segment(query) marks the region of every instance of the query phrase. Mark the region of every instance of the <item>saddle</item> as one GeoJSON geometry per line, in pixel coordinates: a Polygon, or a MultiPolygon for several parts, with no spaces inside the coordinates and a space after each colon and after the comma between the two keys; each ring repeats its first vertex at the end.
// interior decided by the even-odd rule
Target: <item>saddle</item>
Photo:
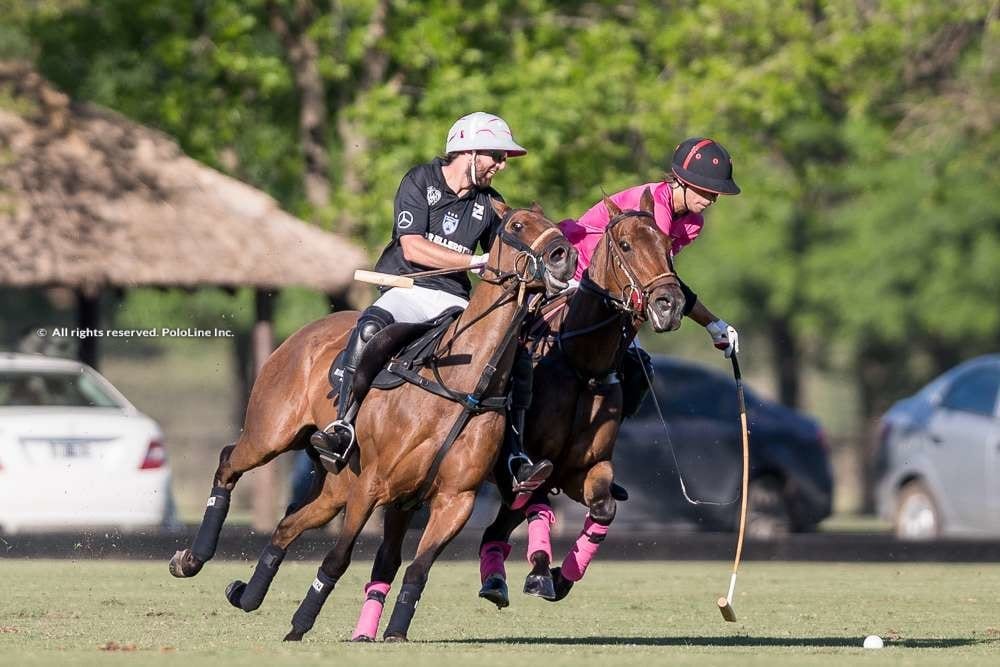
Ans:
{"type": "MultiPolygon", "coordinates": [[[[432,320],[419,323],[393,323],[380,330],[366,345],[354,376],[352,389],[358,401],[362,401],[370,388],[394,389],[408,380],[392,368],[410,370],[419,366],[435,351],[438,341],[464,310],[457,306],[448,309],[432,320]]],[[[326,397],[331,399],[339,395],[343,376],[343,350],[335,359],[328,374],[331,390],[326,397]]]]}

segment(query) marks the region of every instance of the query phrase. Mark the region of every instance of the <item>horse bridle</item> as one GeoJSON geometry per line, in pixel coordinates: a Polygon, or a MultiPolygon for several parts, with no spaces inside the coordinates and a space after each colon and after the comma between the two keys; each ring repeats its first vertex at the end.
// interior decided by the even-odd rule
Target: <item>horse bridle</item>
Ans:
{"type": "MultiPolygon", "coordinates": [[[[609,290],[604,290],[607,296],[617,308],[629,314],[638,324],[646,320],[646,307],[653,291],[666,284],[680,285],[671,262],[668,257],[668,270],[657,275],[643,283],[625,257],[616,240],[612,238],[614,230],[622,220],[632,217],[655,219],[652,213],[639,210],[621,211],[609,220],[605,242],[608,252],[608,262],[623,273],[629,284],[623,289],[621,299],[611,294],[609,290]]],[[[597,287],[591,279],[591,286],[597,287]]]]}
{"type": "Polygon", "coordinates": [[[646,282],[642,282],[623,254],[616,241],[612,238],[614,229],[622,220],[631,217],[642,217],[654,219],[653,213],[631,210],[621,212],[610,219],[606,230],[607,262],[625,274],[628,284],[623,290],[621,298],[613,294],[609,290],[599,285],[590,278],[589,273],[585,271],[580,283],[580,289],[593,293],[604,299],[611,309],[617,312],[607,319],[595,325],[578,330],[561,334],[560,339],[569,338],[593,332],[622,317],[629,317],[633,328],[637,329],[646,319],[646,307],[653,291],[663,285],[671,283],[679,285],[679,280],[668,257],[669,270],[658,274],[646,282]]]}
{"type": "Polygon", "coordinates": [[[484,270],[493,273],[496,277],[490,280],[483,276],[482,280],[495,284],[502,284],[513,277],[518,283],[526,283],[535,280],[541,280],[545,274],[544,258],[563,237],[559,229],[554,227],[544,231],[529,245],[506,229],[512,217],[522,209],[508,209],[501,218],[501,224],[498,234],[503,243],[500,249],[501,254],[506,245],[517,251],[517,255],[514,259],[514,271],[503,272],[499,269],[487,265],[484,270]],[[537,249],[540,245],[542,250],[537,249]]]}

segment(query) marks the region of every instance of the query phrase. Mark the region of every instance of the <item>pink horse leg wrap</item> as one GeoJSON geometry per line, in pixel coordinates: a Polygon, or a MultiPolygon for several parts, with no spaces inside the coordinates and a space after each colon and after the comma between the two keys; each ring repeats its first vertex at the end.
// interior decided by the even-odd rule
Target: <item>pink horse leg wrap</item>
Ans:
{"type": "Polygon", "coordinates": [[[352,636],[352,641],[362,637],[373,639],[377,636],[379,624],[386,596],[391,588],[389,583],[372,581],[364,587],[364,592],[366,597],[356,627],[352,636]]]}
{"type": "Polygon", "coordinates": [[[505,542],[497,541],[483,543],[480,550],[480,561],[481,583],[484,583],[489,576],[497,574],[506,579],[505,562],[511,551],[511,545],[505,542]]]}
{"type": "Polygon", "coordinates": [[[588,516],[585,521],[584,527],[574,546],[563,562],[561,568],[562,576],[571,581],[578,581],[583,577],[590,562],[596,554],[608,531],[608,526],[597,524],[588,516]]]}
{"type": "Polygon", "coordinates": [[[545,553],[551,562],[552,556],[550,536],[551,525],[555,523],[555,515],[549,504],[535,503],[526,508],[525,514],[528,518],[528,539],[527,558],[530,564],[533,553],[540,551],[545,553]]]}

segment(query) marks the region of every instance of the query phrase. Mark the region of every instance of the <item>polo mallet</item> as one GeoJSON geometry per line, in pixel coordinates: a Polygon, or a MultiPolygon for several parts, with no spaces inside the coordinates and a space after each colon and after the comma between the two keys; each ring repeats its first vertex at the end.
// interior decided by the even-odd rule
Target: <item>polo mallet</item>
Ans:
{"type": "Polygon", "coordinates": [[[728,593],[725,597],[719,597],[717,603],[723,618],[728,622],[736,622],[736,615],[732,604],[738,570],[742,553],[747,515],[749,464],[749,454],[748,425],[746,408],[740,368],[735,350],[731,357],[736,385],[741,424],[743,467],[741,501],[738,539],[728,593]]]}
{"type": "Polygon", "coordinates": [[[410,288],[414,287],[414,278],[427,277],[477,269],[484,265],[480,263],[466,266],[437,269],[424,271],[401,275],[383,273],[364,270],[356,270],[354,274],[354,280],[372,284],[393,287],[410,288]]]}

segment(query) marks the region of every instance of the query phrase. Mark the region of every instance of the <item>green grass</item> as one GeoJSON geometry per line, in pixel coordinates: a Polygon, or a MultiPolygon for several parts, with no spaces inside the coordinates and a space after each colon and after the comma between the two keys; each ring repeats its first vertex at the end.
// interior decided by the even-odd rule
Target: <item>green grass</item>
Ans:
{"type": "Polygon", "coordinates": [[[435,568],[405,645],[357,645],[344,641],[353,627],[368,563],[357,563],[340,583],[314,629],[302,644],[283,644],[280,640],[317,564],[286,562],[261,610],[247,615],[227,605],[221,592],[231,579],[248,575],[251,563],[213,562],[195,580],[173,580],[164,563],[119,562],[5,561],[0,565],[0,658],[4,664],[182,664],[186,667],[238,664],[295,665],[365,664],[446,667],[478,663],[514,665],[641,664],[710,665],[993,664],[1000,653],[1000,622],[995,611],[995,593],[1000,587],[1000,565],[908,565],[747,563],[740,576],[735,606],[740,621],[731,625],[723,622],[714,600],[728,582],[727,567],[720,563],[595,563],[586,580],[562,603],[550,604],[516,592],[527,566],[511,561],[512,606],[501,613],[476,597],[479,570],[474,563],[441,563],[435,568]],[[869,633],[889,639],[882,651],[863,650],[860,642],[869,633]],[[102,651],[110,643],[135,650],[102,651]]]}

